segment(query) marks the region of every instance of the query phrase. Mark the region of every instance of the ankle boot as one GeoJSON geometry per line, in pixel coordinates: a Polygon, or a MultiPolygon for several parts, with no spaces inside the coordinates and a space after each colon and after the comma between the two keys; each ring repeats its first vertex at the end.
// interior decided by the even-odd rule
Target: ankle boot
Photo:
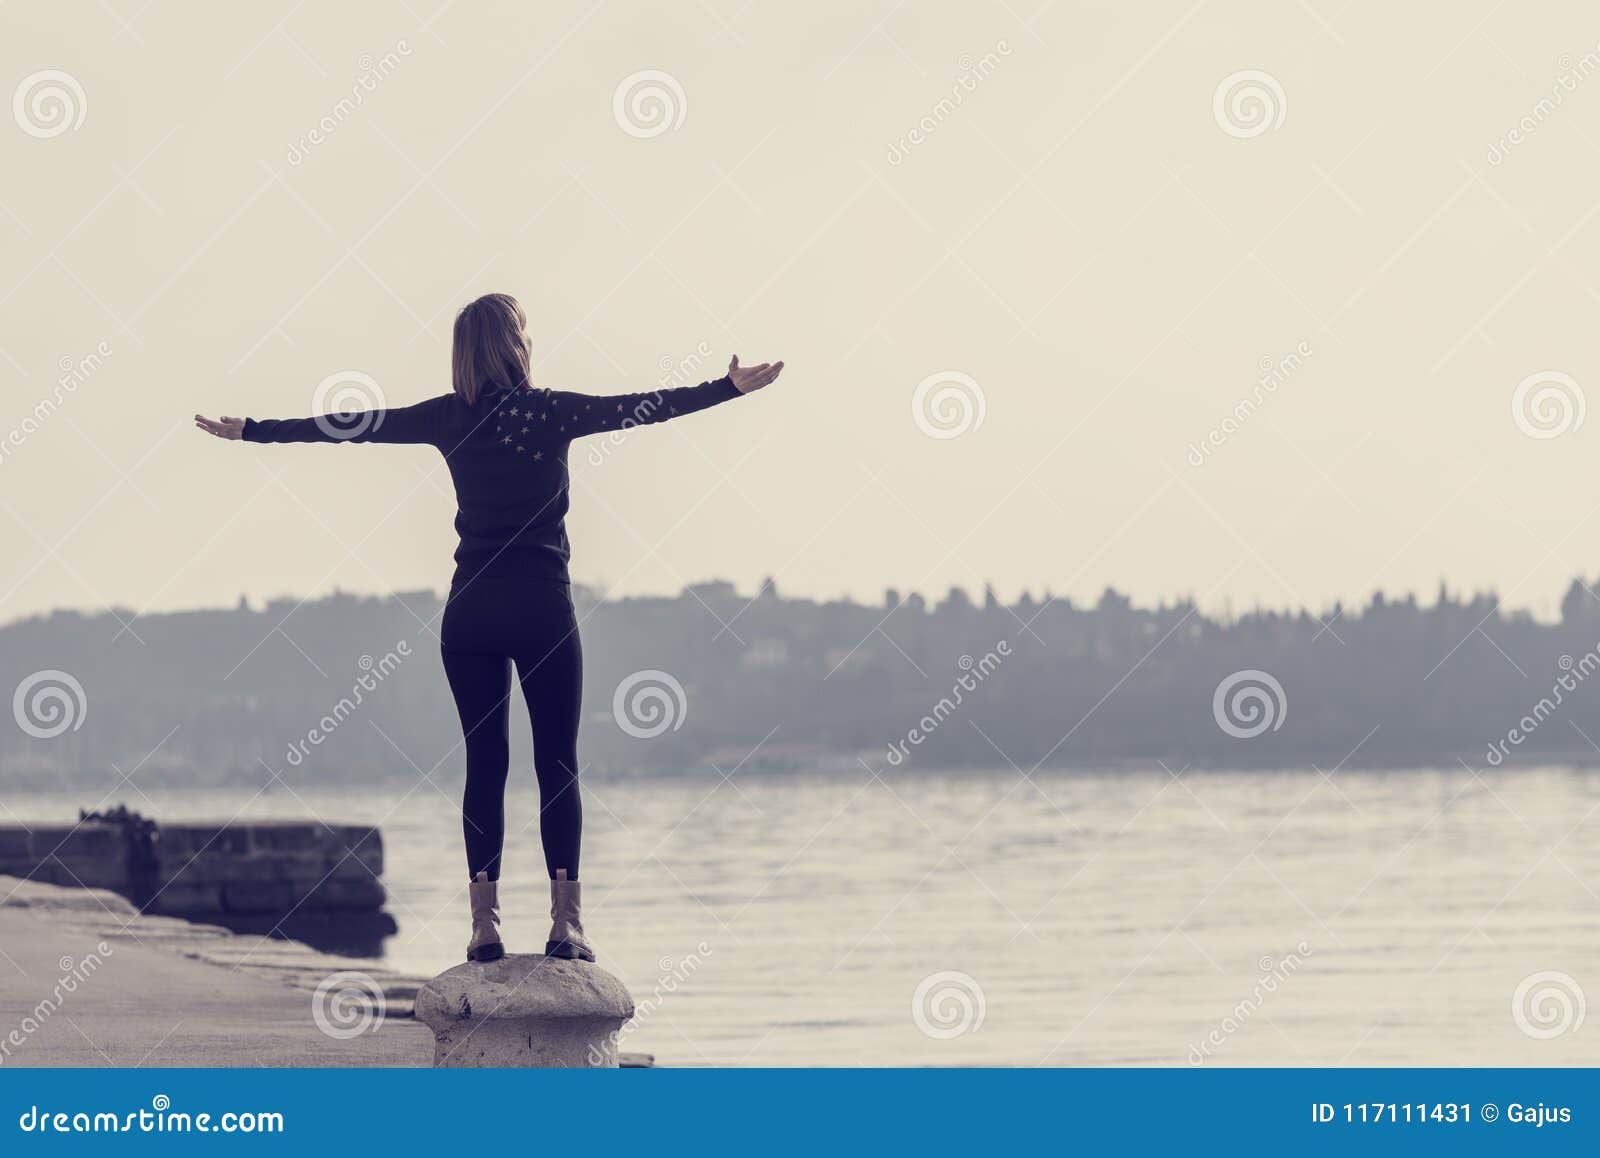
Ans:
{"type": "Polygon", "coordinates": [[[596,959],[593,950],[585,938],[581,922],[580,883],[567,878],[567,870],[558,868],[556,878],[551,880],[552,905],[551,912],[553,923],[545,951],[546,956],[592,962],[596,959]]]}
{"type": "Polygon", "coordinates": [[[504,947],[497,928],[499,923],[497,882],[489,880],[486,872],[480,872],[469,885],[472,926],[472,933],[467,950],[467,961],[472,962],[492,962],[504,957],[504,947]]]}

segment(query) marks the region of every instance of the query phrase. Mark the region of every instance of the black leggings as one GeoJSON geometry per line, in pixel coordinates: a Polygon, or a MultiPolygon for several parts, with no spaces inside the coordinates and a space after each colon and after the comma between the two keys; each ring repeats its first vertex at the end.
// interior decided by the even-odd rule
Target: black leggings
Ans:
{"type": "Polygon", "coordinates": [[[509,708],[511,664],[515,665],[531,721],[540,803],[539,825],[549,877],[564,867],[569,879],[577,879],[582,823],[576,743],[581,710],[582,655],[569,587],[563,581],[486,571],[454,585],[446,604],[441,631],[443,662],[465,736],[466,776],[462,810],[469,879],[484,871],[491,880],[499,880],[505,823],[504,796],[509,767],[509,708]]]}

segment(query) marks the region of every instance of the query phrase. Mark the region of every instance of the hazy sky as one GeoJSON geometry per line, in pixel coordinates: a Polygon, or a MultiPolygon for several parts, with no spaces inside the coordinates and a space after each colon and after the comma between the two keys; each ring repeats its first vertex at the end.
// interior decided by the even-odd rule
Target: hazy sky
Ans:
{"type": "Polygon", "coordinates": [[[210,4],[13,0],[0,8],[0,68],[13,116],[0,122],[0,527],[0,618],[58,605],[162,609],[332,589],[379,591],[448,584],[453,506],[445,467],[428,448],[224,445],[190,428],[191,413],[302,416],[329,375],[359,371],[395,406],[446,391],[451,312],[479,292],[507,290],[527,304],[539,383],[598,392],[643,389],[701,349],[711,378],[731,354],[789,364],[774,389],[662,429],[637,432],[597,463],[574,447],[573,577],[624,593],[667,592],[712,576],[821,596],[982,584],[1091,598],[1110,583],[1144,601],[1189,592],[1209,608],[1330,602],[1410,589],[1498,587],[1507,603],[1551,612],[1572,574],[1600,572],[1599,420],[1536,405],[1546,388],[1576,404],[1600,379],[1593,323],[1600,306],[1600,20],[1591,4],[1165,3],[516,3],[210,4]],[[948,388],[972,407],[928,416],[913,408],[948,388]],[[1295,354],[1275,390],[1258,389],[1263,366],[1295,354]],[[71,391],[57,377],[98,357],[71,391]]]}

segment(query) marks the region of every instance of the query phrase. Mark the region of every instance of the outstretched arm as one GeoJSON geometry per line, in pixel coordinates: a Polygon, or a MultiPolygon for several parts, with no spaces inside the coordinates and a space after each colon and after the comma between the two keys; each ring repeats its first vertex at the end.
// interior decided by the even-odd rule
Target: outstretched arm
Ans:
{"type": "Polygon", "coordinates": [[[451,397],[446,395],[403,408],[339,413],[307,418],[277,420],[224,417],[217,421],[195,414],[195,423],[198,428],[223,439],[270,443],[313,442],[367,442],[401,444],[436,444],[440,436],[444,408],[451,397]]]}
{"type": "Polygon", "coordinates": [[[765,387],[777,378],[783,367],[782,361],[741,368],[736,354],[730,362],[727,375],[720,379],[690,387],[676,387],[641,393],[606,396],[598,396],[566,391],[551,391],[552,412],[550,418],[567,438],[573,438],[640,425],[654,424],[699,411],[765,387]]]}

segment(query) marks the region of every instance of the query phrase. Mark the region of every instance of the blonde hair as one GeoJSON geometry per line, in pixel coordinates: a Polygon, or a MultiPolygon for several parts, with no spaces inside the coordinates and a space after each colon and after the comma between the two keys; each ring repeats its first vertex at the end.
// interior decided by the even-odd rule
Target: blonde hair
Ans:
{"type": "Polygon", "coordinates": [[[470,406],[486,391],[519,389],[530,384],[530,344],[525,332],[526,316],[520,304],[509,294],[491,293],[470,302],[457,313],[453,333],[452,374],[454,391],[470,406]]]}

